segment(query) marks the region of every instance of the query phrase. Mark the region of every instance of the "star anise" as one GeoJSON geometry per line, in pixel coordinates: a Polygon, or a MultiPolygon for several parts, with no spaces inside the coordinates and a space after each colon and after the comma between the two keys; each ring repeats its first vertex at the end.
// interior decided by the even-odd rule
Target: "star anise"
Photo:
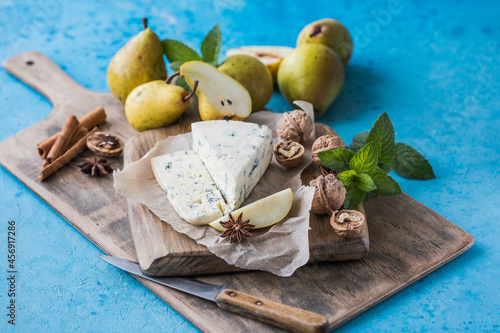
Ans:
{"type": "Polygon", "coordinates": [[[102,137],[102,141],[96,145],[99,147],[102,147],[107,149],[111,149],[117,147],[119,144],[118,140],[114,137],[108,134],[106,134],[102,137]]]}
{"type": "Polygon", "coordinates": [[[92,176],[104,176],[113,171],[113,169],[107,164],[107,160],[103,159],[98,159],[95,157],[91,158],[93,159],[86,158],[81,162],[77,165],[81,170],[83,173],[88,174],[92,176]]]}
{"type": "Polygon", "coordinates": [[[221,235],[221,237],[225,237],[230,236],[230,243],[233,243],[236,239],[240,243],[242,243],[243,237],[250,237],[252,236],[249,230],[252,230],[256,225],[248,224],[249,220],[243,221],[243,212],[238,217],[236,221],[233,216],[229,212],[229,221],[221,222],[220,223],[223,227],[227,229],[221,235]]]}

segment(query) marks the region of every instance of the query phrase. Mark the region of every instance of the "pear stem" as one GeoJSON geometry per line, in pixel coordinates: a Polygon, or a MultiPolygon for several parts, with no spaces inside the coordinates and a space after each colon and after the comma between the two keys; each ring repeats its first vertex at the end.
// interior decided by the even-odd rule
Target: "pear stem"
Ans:
{"type": "Polygon", "coordinates": [[[180,75],[180,72],[177,72],[167,77],[167,80],[166,78],[165,83],[170,84],[173,79],[174,78],[180,75]]]}
{"type": "Polygon", "coordinates": [[[322,27],[320,26],[314,26],[314,29],[313,30],[309,36],[311,38],[317,35],[322,32],[322,27]]]}
{"type": "Polygon", "coordinates": [[[143,18],[142,21],[143,25],[143,29],[146,30],[148,27],[148,20],[147,18],[143,18]]]}
{"type": "Polygon", "coordinates": [[[184,97],[183,96],[183,101],[186,101],[190,99],[195,93],[197,89],[199,81],[197,80],[193,82],[195,83],[194,84],[192,89],[190,93],[184,97]]]}

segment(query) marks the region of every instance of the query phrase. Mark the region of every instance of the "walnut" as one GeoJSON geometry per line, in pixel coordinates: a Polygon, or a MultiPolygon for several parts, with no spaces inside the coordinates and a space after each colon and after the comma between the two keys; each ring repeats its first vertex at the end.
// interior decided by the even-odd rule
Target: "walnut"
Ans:
{"type": "Polygon", "coordinates": [[[286,167],[291,168],[298,166],[301,163],[303,155],[305,151],[304,147],[300,144],[296,142],[285,142],[287,143],[280,142],[275,146],[274,150],[274,154],[278,163],[286,167]]]}
{"type": "Polygon", "coordinates": [[[334,134],[328,135],[324,135],[316,139],[312,146],[312,156],[314,161],[318,166],[322,166],[322,165],[317,155],[318,151],[319,152],[338,149],[339,148],[343,148],[347,149],[347,147],[339,135],[335,132],[334,134]]]}
{"type": "Polygon", "coordinates": [[[345,200],[346,190],[341,181],[333,174],[326,174],[328,175],[318,177],[310,182],[310,186],[315,187],[315,193],[313,199],[311,211],[317,214],[332,214],[336,211],[341,208],[345,200]]]}
{"type": "Polygon", "coordinates": [[[313,130],[313,122],[310,116],[305,112],[301,110],[293,110],[295,111],[285,112],[282,117],[279,121],[277,125],[277,131],[280,138],[285,142],[292,141],[300,143],[306,140],[311,134],[313,130]]]}
{"type": "Polygon", "coordinates": [[[87,147],[92,151],[98,155],[106,157],[116,157],[120,155],[124,147],[123,141],[118,137],[112,134],[104,132],[95,132],[87,137],[87,147]]]}
{"type": "Polygon", "coordinates": [[[341,236],[348,238],[354,238],[359,236],[362,230],[363,225],[365,222],[365,218],[364,214],[358,211],[354,210],[341,210],[332,215],[330,222],[335,232],[341,236]]]}

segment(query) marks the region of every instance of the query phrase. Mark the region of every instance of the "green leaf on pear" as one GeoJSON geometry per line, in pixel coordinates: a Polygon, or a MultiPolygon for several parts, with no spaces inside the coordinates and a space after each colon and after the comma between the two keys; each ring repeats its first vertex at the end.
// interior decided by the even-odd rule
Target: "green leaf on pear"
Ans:
{"type": "Polygon", "coordinates": [[[181,64],[190,61],[200,61],[202,60],[198,53],[183,43],[178,41],[169,39],[162,40],[163,45],[163,49],[166,56],[169,62],[172,63],[181,62],[181,64]]]}
{"type": "Polygon", "coordinates": [[[218,66],[218,60],[222,44],[222,38],[218,22],[214,27],[206,36],[203,41],[201,45],[202,59],[203,61],[211,64],[214,66],[218,66]]]}

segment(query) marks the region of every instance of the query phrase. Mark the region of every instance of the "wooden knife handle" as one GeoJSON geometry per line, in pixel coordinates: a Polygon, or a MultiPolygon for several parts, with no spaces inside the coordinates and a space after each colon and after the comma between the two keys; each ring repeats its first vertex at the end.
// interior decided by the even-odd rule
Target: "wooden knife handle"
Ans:
{"type": "Polygon", "coordinates": [[[223,309],[244,316],[287,330],[297,332],[328,332],[329,328],[328,322],[324,316],[311,312],[257,297],[238,291],[230,289],[224,289],[216,298],[218,306],[223,309]]]}

